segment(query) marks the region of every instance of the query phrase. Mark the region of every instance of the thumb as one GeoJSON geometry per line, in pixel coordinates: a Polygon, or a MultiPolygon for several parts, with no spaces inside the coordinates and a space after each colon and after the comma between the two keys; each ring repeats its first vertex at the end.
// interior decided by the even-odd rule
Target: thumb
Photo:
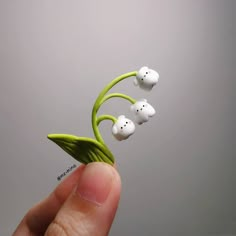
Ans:
{"type": "Polygon", "coordinates": [[[95,162],[87,165],[78,181],[78,183],[76,187],[65,202],[48,228],[45,235],[48,236],[58,235],[65,236],[69,235],[72,236],[89,236],[93,235],[100,236],[104,236],[108,234],[110,228],[114,218],[120,197],[121,183],[119,175],[115,168],[107,164],[99,162],[95,162]]]}

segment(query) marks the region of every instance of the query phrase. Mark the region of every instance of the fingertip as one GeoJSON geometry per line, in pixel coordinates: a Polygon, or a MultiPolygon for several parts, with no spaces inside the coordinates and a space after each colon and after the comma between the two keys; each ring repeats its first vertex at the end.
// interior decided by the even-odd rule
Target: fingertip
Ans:
{"type": "Polygon", "coordinates": [[[112,166],[108,164],[99,162],[95,162],[86,165],[79,179],[76,187],[64,204],[51,225],[48,227],[48,232],[52,233],[62,228],[65,229],[68,235],[107,235],[113,221],[117,208],[120,196],[121,184],[120,177],[116,169],[112,166]],[[85,230],[87,234],[83,234],[85,230]]]}
{"type": "Polygon", "coordinates": [[[113,167],[105,163],[100,162],[96,162],[87,165],[81,177],[75,192],[81,197],[85,200],[86,200],[94,204],[99,206],[103,204],[106,200],[112,188],[114,178],[116,173],[113,167]]]}

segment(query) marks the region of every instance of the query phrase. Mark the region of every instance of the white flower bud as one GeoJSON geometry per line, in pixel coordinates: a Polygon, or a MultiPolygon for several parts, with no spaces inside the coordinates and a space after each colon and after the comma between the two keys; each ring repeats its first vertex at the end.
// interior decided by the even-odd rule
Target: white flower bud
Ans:
{"type": "Polygon", "coordinates": [[[159,74],[155,71],[146,67],[142,67],[138,72],[134,81],[134,84],[142,89],[149,91],[155,86],[159,79],[159,74]]]}
{"type": "Polygon", "coordinates": [[[126,116],[123,115],[119,116],[116,122],[112,127],[112,133],[115,138],[120,141],[123,140],[127,139],[129,136],[133,134],[135,130],[135,126],[133,122],[125,117],[126,116]]]}
{"type": "Polygon", "coordinates": [[[135,117],[135,122],[140,125],[145,122],[146,122],[150,119],[148,118],[151,117],[155,115],[155,110],[149,103],[148,104],[146,99],[142,99],[138,101],[135,104],[131,105],[131,111],[134,113],[135,117]]]}

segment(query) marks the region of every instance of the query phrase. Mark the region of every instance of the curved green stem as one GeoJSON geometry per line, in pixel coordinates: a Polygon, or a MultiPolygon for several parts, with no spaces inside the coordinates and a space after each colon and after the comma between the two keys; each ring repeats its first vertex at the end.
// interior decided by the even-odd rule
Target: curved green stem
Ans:
{"type": "Polygon", "coordinates": [[[132,76],[136,76],[137,72],[138,71],[134,71],[122,75],[116,78],[109,83],[101,92],[97,98],[94,104],[92,111],[92,125],[94,133],[95,136],[98,141],[104,144],[103,138],[102,137],[99,131],[97,124],[97,117],[96,115],[99,108],[102,100],[108,91],[115,85],[119,82],[127,78],[132,76]]]}
{"type": "Polygon", "coordinates": [[[99,107],[106,101],[111,98],[114,97],[119,97],[127,100],[131,103],[133,104],[137,101],[136,100],[129,96],[124,94],[118,93],[112,93],[110,94],[109,94],[105,96],[104,97],[101,101],[99,105],[99,107]]]}
{"type": "Polygon", "coordinates": [[[114,124],[117,120],[114,116],[108,115],[102,115],[98,117],[97,120],[97,125],[99,125],[101,121],[106,120],[111,120],[114,124]]]}

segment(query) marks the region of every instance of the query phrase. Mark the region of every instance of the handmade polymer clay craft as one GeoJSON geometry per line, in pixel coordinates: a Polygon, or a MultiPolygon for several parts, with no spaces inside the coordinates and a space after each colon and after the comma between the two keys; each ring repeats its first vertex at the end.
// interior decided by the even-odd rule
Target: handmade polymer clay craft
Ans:
{"type": "Polygon", "coordinates": [[[148,104],[146,99],[142,99],[138,101],[135,104],[131,105],[131,111],[133,111],[135,115],[135,122],[140,125],[143,123],[148,121],[149,119],[149,117],[151,117],[155,115],[155,110],[149,103],[148,104]]]}
{"type": "Polygon", "coordinates": [[[112,165],[114,162],[114,156],[105,143],[101,135],[98,127],[101,122],[105,120],[111,120],[113,124],[111,130],[113,136],[120,141],[125,140],[131,136],[135,131],[135,125],[132,120],[129,119],[122,115],[117,118],[111,115],[106,114],[102,115],[97,114],[102,104],[109,99],[115,97],[119,97],[128,100],[131,104],[130,109],[134,114],[134,120],[139,126],[150,119],[155,113],[155,109],[148,103],[146,99],[141,99],[137,100],[127,95],[120,93],[108,93],[111,88],[121,81],[135,75],[134,84],[147,91],[149,91],[157,84],[160,75],[155,71],[145,66],[138,71],[129,72],[118,77],[113,80],[101,91],[94,104],[92,111],[92,127],[94,132],[95,138],[81,137],[68,134],[49,134],[47,137],[58,145],[66,152],[74,158],[82,163],[87,164],[87,163],[96,161],[105,162],[112,165]]]}

